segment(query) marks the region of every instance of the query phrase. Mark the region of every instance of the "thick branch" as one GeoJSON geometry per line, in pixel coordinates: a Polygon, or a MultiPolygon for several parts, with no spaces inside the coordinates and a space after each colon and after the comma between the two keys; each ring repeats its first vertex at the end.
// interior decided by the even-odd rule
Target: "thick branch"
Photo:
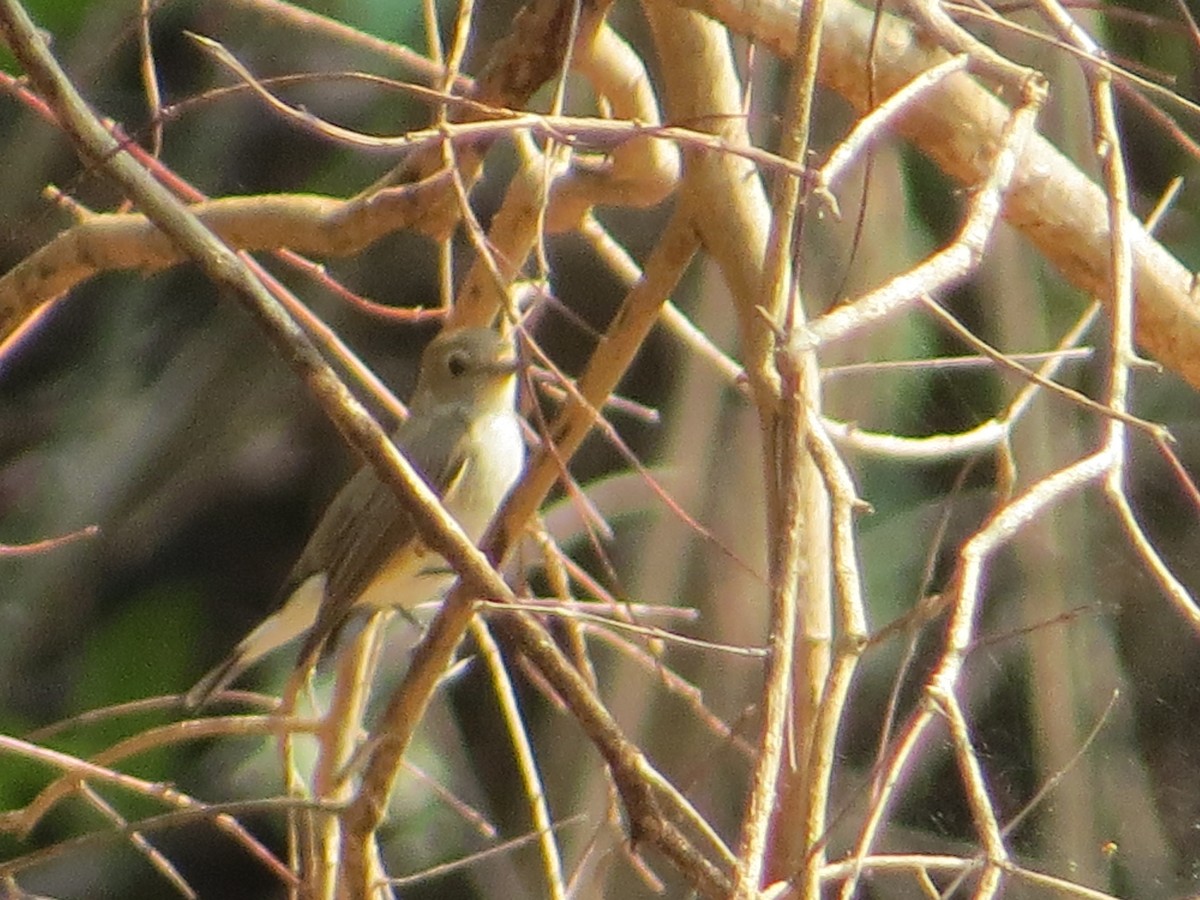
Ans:
{"type": "MultiPolygon", "coordinates": [[[[1004,218],[1023,233],[1066,278],[1081,289],[1110,303],[1110,239],[1106,199],[1102,190],[1046,139],[1036,135],[1024,152],[1006,197],[1004,218]]],[[[827,0],[820,80],[865,113],[870,107],[868,72],[876,74],[875,96],[882,99],[948,56],[919,36],[910,25],[892,16],[881,17],[873,67],[867,67],[874,13],[845,0],[827,0]]],[[[898,120],[898,129],[958,183],[972,187],[985,178],[1011,110],[970,76],[961,73],[948,77],[898,120]]],[[[1200,388],[1200,308],[1191,300],[1192,273],[1139,226],[1131,225],[1137,317],[1136,338],[1154,357],[1192,384],[1200,388]]],[[[785,57],[793,55],[801,6],[789,0],[763,0],[749,4],[732,0],[685,0],[689,4],[785,57]]]]}

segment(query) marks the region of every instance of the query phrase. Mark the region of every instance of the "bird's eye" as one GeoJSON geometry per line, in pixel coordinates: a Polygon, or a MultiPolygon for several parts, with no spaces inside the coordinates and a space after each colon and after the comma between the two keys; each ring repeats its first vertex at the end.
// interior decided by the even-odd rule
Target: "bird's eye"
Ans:
{"type": "Polygon", "coordinates": [[[466,356],[464,354],[456,353],[449,356],[447,363],[447,367],[450,374],[455,377],[459,377],[467,371],[468,365],[466,356]]]}

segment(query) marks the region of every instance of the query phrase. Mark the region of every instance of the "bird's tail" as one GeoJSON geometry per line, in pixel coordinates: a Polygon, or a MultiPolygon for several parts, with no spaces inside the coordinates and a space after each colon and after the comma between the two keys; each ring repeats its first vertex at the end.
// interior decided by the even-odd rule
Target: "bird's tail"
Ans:
{"type": "Polygon", "coordinates": [[[321,575],[304,580],[290,595],[282,607],[268,617],[240,642],[230,656],[206,674],[184,696],[185,707],[193,712],[201,708],[247,669],[268,653],[289,642],[312,628],[323,594],[325,578],[321,575]]]}
{"type": "Polygon", "coordinates": [[[218,665],[205,674],[184,696],[184,705],[189,712],[196,712],[209,703],[215,695],[222,691],[255,661],[241,654],[238,649],[218,665]]]}

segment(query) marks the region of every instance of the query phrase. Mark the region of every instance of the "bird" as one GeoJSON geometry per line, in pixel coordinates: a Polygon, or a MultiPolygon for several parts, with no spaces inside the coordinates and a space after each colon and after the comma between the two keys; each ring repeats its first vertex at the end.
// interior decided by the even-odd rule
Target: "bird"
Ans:
{"type": "MultiPolygon", "coordinates": [[[[197,712],[262,657],[305,634],[299,661],[305,668],[317,660],[327,643],[355,610],[409,609],[440,598],[455,581],[455,573],[440,555],[424,546],[407,507],[368,465],[358,470],[330,502],[285,582],[277,608],[239,642],[228,657],[202,677],[183,697],[186,709],[197,712]]],[[[472,541],[477,543],[524,468],[525,445],[516,404],[517,359],[510,339],[489,328],[475,327],[443,332],[424,349],[408,415],[391,439],[436,494],[472,541]]]]}

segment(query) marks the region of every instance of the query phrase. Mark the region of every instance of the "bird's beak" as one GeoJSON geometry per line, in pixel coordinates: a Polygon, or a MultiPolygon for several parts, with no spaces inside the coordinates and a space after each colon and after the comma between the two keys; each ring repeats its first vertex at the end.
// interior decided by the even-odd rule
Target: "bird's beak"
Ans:
{"type": "Polygon", "coordinates": [[[501,358],[494,361],[487,367],[489,371],[498,376],[508,376],[516,374],[519,370],[521,366],[519,358],[515,356],[501,358]]]}

